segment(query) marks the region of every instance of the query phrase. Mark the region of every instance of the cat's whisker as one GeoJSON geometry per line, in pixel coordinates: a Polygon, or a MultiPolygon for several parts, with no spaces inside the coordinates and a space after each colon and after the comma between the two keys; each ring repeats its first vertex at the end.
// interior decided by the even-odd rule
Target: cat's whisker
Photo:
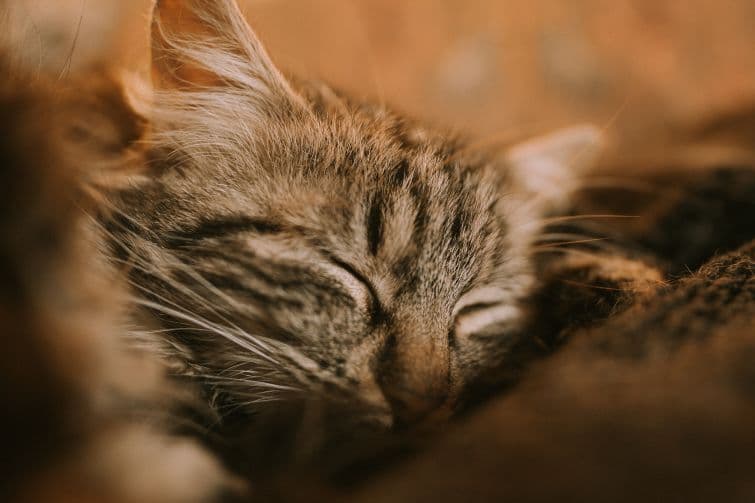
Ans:
{"type": "MultiPolygon", "coordinates": [[[[198,301],[210,311],[221,318],[224,322],[229,324],[237,331],[241,333],[245,333],[242,329],[222,315],[207,299],[205,299],[194,290],[188,288],[172,278],[155,266],[149,266],[146,261],[141,261],[150,268],[148,270],[138,266],[131,265],[137,268],[146,274],[156,274],[162,278],[167,284],[190,297],[198,301]]],[[[236,303],[231,299],[204,279],[201,275],[187,266],[184,270],[204,286],[230,304],[230,307],[236,307],[236,303]]],[[[263,349],[269,350],[263,341],[256,339],[255,343],[263,349]]],[[[138,260],[140,259],[132,254],[132,257],[138,260]]],[[[133,283],[132,284],[138,288],[140,286],[133,283]]],[[[171,303],[175,306],[178,307],[176,303],[171,303]]]]}
{"type": "Polygon", "coordinates": [[[282,398],[260,398],[238,402],[229,403],[217,406],[218,411],[225,415],[230,415],[239,410],[249,407],[253,407],[266,404],[281,402],[282,398]]]}
{"type": "Polygon", "coordinates": [[[168,315],[196,325],[202,328],[207,329],[264,359],[278,366],[279,362],[262,350],[258,348],[256,339],[245,332],[240,336],[199,317],[184,313],[179,310],[140,298],[131,299],[136,304],[168,315]]]}
{"type": "Polygon", "coordinates": [[[255,380],[240,378],[234,378],[215,375],[197,375],[198,378],[217,384],[243,385],[245,387],[249,387],[279,391],[301,391],[300,389],[290,386],[276,384],[264,381],[255,380]]]}
{"type": "MultiPolygon", "coordinates": [[[[153,231],[130,216],[124,211],[106,199],[102,201],[100,209],[113,213],[128,221],[129,224],[139,228],[148,236],[155,238],[159,237],[153,231]]],[[[92,224],[96,226],[101,231],[105,233],[109,238],[118,239],[115,235],[107,229],[105,222],[100,221],[96,216],[92,215],[87,212],[86,214],[92,224]]],[[[107,222],[115,225],[129,235],[134,235],[140,237],[121,223],[111,218],[107,218],[107,222]]]]}
{"type": "MultiPolygon", "coordinates": [[[[244,354],[236,354],[232,355],[236,362],[222,370],[216,371],[219,376],[227,375],[249,379],[257,379],[260,375],[268,382],[277,381],[289,386],[292,378],[302,386],[299,390],[306,389],[312,389],[313,381],[303,361],[310,367],[315,363],[289,345],[273,340],[268,341],[277,347],[271,349],[278,358],[287,360],[271,367],[265,367],[265,362],[252,358],[244,354]]],[[[333,383],[336,387],[341,383],[333,383]]]]}
{"type": "Polygon", "coordinates": [[[596,220],[601,219],[605,220],[618,219],[616,220],[625,219],[638,219],[642,217],[638,215],[608,214],[586,214],[582,215],[573,215],[554,217],[547,218],[539,220],[535,223],[538,225],[548,225],[556,223],[569,222],[578,222],[582,220],[596,220]]]}
{"type": "MultiPolygon", "coordinates": [[[[190,267],[182,261],[179,266],[180,269],[188,274],[203,287],[209,291],[219,299],[225,302],[229,308],[239,311],[239,310],[248,309],[248,306],[243,306],[236,300],[224,293],[223,291],[216,287],[209,281],[195,268],[190,267]]],[[[204,298],[205,306],[211,310],[213,310],[213,305],[206,299],[204,298]]],[[[231,323],[231,322],[223,317],[224,321],[231,323]]]]}
{"type": "Polygon", "coordinates": [[[605,258],[605,254],[598,253],[589,251],[584,249],[577,248],[559,247],[545,247],[547,248],[536,249],[532,252],[537,255],[542,254],[548,254],[550,253],[581,256],[587,257],[593,259],[600,259],[605,258]]]}
{"type": "MultiPolygon", "coordinates": [[[[129,329],[129,332],[132,333],[148,335],[153,335],[173,333],[179,333],[186,330],[186,328],[172,328],[170,329],[146,330],[129,329]]],[[[195,331],[200,332],[210,332],[209,330],[199,329],[194,329],[195,331]]]]}
{"type": "Polygon", "coordinates": [[[249,370],[248,368],[244,368],[247,364],[247,362],[239,361],[232,365],[224,368],[218,371],[219,375],[228,374],[235,375],[238,373],[242,373],[249,370]]]}
{"type": "Polygon", "coordinates": [[[631,288],[608,287],[603,285],[598,285],[565,279],[558,280],[567,284],[584,288],[607,291],[616,292],[632,292],[635,291],[631,288]]]}
{"type": "MultiPolygon", "coordinates": [[[[205,299],[196,292],[183,285],[179,282],[174,280],[157,268],[152,266],[148,269],[127,261],[123,261],[118,259],[112,259],[116,262],[124,263],[141,272],[148,275],[156,274],[161,279],[169,286],[179,292],[185,294],[189,297],[195,299],[212,313],[216,315],[223,321],[230,324],[234,329],[242,330],[233,324],[225,317],[206,299],[205,299]]],[[[140,285],[132,281],[128,282],[137,289],[143,289],[140,285]]],[[[154,291],[149,291],[150,294],[157,295],[154,291]]],[[[179,307],[175,302],[171,302],[174,306],[179,307]]],[[[161,299],[165,300],[163,296],[161,299]]]]}
{"type": "Polygon", "coordinates": [[[533,250],[536,251],[556,248],[568,245],[581,244],[593,243],[600,242],[605,242],[608,238],[591,238],[589,239],[582,239],[578,240],[566,241],[551,243],[544,245],[540,245],[533,247],[533,250]]]}
{"type": "MultiPolygon", "coordinates": [[[[538,243],[545,243],[553,241],[564,240],[571,240],[592,239],[597,236],[592,235],[575,233],[561,232],[553,232],[551,233],[545,233],[537,236],[536,241],[538,243]]],[[[602,239],[610,239],[606,237],[601,236],[602,239]]]]}
{"type": "MultiPolygon", "coordinates": [[[[179,261],[176,265],[184,272],[188,274],[205,288],[211,292],[219,299],[223,300],[230,308],[239,310],[242,306],[237,301],[220,290],[213,285],[195,269],[189,266],[184,261],[179,261]]],[[[199,301],[205,308],[222,317],[223,321],[232,324],[216,310],[215,305],[202,297],[195,291],[184,286],[157,267],[152,266],[150,271],[142,271],[146,274],[155,273],[161,276],[162,279],[172,286],[199,301]]],[[[119,214],[124,218],[128,219],[132,224],[140,227],[146,232],[152,233],[147,228],[137,222],[124,212],[119,210],[119,214]]],[[[138,238],[141,237],[127,229],[123,229],[138,238]]],[[[141,260],[146,265],[150,264],[145,260],[141,260]]],[[[132,252],[131,256],[137,258],[132,252]]],[[[123,244],[124,249],[129,249],[123,244]]]]}

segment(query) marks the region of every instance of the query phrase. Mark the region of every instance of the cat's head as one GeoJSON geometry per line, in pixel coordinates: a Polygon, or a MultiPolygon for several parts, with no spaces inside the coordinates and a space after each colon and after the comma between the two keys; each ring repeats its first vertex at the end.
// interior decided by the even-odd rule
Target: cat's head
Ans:
{"type": "Polygon", "coordinates": [[[120,259],[128,263],[142,305],[158,319],[157,333],[184,372],[202,379],[219,406],[254,411],[275,400],[324,399],[351,405],[387,425],[418,422],[438,411],[451,411],[460,392],[479,373],[505,359],[507,350],[520,338],[527,297],[534,283],[530,251],[544,215],[565,202],[578,174],[594,154],[597,133],[590,127],[578,128],[497,153],[477,152],[460,138],[427,129],[380,106],[355,103],[323,85],[290,81],[275,67],[232,0],[161,0],[156,4],[152,28],[154,100],[148,113],[151,122],[150,157],[154,167],[150,181],[122,194],[117,203],[122,216],[111,225],[120,259]]]}

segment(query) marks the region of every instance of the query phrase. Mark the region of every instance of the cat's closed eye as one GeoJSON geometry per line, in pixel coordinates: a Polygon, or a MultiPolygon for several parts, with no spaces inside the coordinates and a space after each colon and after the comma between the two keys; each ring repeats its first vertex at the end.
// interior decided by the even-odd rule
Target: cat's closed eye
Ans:
{"type": "Polygon", "coordinates": [[[522,315],[521,309],[516,305],[516,299],[513,299],[511,293],[503,289],[495,287],[483,287],[469,292],[460,299],[453,311],[454,323],[454,329],[453,334],[457,341],[462,341],[471,337],[482,337],[497,334],[505,333],[507,329],[514,328],[520,323],[522,315]]]}
{"type": "Polygon", "coordinates": [[[365,275],[357,270],[358,269],[343,260],[333,256],[329,256],[328,261],[320,263],[317,267],[324,271],[328,276],[339,282],[354,299],[359,307],[372,318],[377,318],[383,310],[380,299],[374,286],[365,275]]]}

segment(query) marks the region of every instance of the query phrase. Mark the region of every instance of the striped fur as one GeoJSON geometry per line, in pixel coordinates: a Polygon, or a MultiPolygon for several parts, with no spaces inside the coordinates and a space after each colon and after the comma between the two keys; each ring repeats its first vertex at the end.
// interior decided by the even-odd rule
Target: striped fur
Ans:
{"type": "Polygon", "coordinates": [[[146,110],[152,130],[148,144],[154,172],[149,180],[112,196],[115,217],[104,222],[114,262],[127,268],[139,309],[137,335],[159,349],[175,366],[176,372],[199,381],[219,415],[255,414],[283,402],[316,402],[338,406],[380,428],[413,424],[451,415],[463,388],[485,369],[498,364],[515,341],[526,312],[526,300],[535,281],[531,266],[531,248],[544,214],[565,200],[579,167],[589,163],[574,157],[593,144],[595,133],[587,128],[504,153],[475,151],[459,136],[425,128],[381,106],[357,103],[320,84],[286,80],[269,59],[232,0],[158,1],[153,22],[154,95],[146,110]]]}

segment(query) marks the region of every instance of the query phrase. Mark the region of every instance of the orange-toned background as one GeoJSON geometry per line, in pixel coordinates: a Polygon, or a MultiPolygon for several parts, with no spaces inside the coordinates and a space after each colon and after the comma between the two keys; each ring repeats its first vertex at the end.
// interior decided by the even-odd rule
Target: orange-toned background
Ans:
{"type": "MultiPolygon", "coordinates": [[[[594,121],[630,137],[670,123],[682,123],[755,99],[755,2],[747,0],[254,0],[241,1],[251,22],[281,66],[304,75],[321,77],[358,95],[387,101],[412,114],[477,134],[503,137],[539,131],[577,121],[594,121]]],[[[45,57],[52,62],[66,57],[82,14],[81,30],[71,62],[80,67],[105,53],[110,62],[123,61],[135,68],[145,64],[149,0],[12,0],[22,5],[46,44],[45,57]]]]}

